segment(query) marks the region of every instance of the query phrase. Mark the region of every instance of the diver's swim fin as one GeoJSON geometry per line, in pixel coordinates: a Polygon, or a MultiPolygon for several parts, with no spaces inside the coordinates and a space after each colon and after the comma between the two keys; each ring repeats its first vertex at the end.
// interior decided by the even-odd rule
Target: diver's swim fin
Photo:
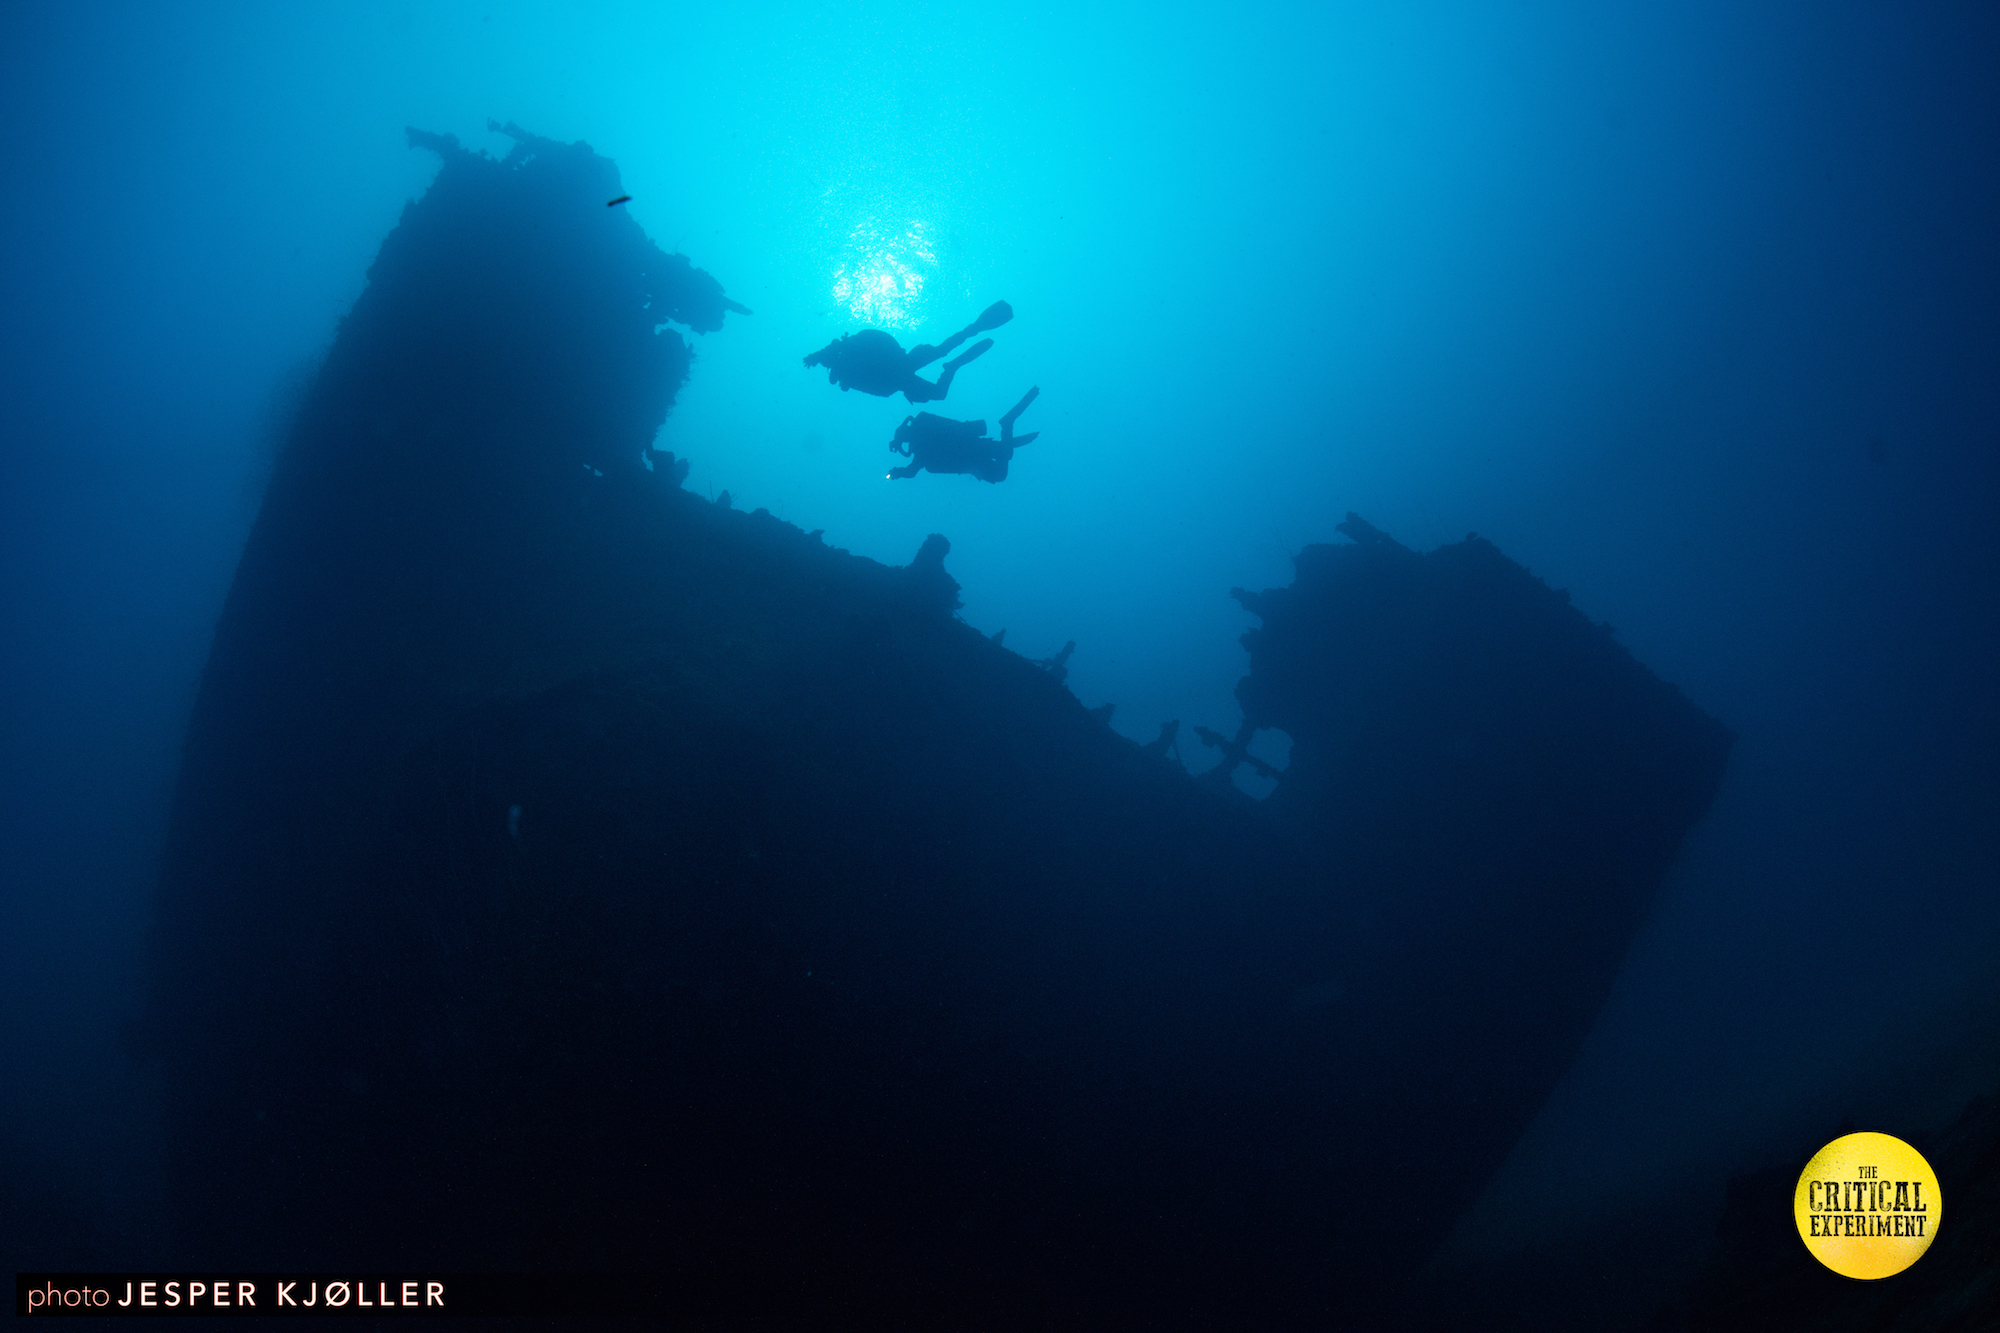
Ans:
{"type": "Polygon", "coordinates": [[[1014,314],[1008,302],[1001,300],[992,304],[969,326],[968,333],[984,332],[996,329],[1010,321],[1014,314]]]}
{"type": "MultiPolygon", "coordinates": [[[[942,398],[947,394],[958,369],[991,348],[994,342],[990,338],[982,340],[958,356],[944,363],[932,394],[923,401],[942,398]]],[[[920,400],[912,397],[912,402],[920,400]]]]}
{"type": "Polygon", "coordinates": [[[1017,404],[999,419],[1004,434],[1011,432],[1014,423],[1039,395],[1039,386],[1031,388],[1017,404]]]}
{"type": "Polygon", "coordinates": [[[988,337],[975,344],[963,353],[947,362],[943,368],[946,373],[953,372],[992,348],[995,342],[988,337]]]}
{"type": "Polygon", "coordinates": [[[928,349],[932,355],[914,363],[918,365],[927,364],[932,357],[947,354],[973,335],[997,328],[1011,320],[1013,313],[1010,305],[1003,300],[993,303],[972,323],[952,335],[934,348],[918,348],[918,354],[928,349]]]}

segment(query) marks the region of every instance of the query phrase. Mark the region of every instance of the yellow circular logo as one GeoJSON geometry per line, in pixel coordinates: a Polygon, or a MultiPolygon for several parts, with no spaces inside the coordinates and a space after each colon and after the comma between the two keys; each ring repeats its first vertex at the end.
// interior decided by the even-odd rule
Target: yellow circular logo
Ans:
{"type": "Polygon", "coordinates": [[[1799,1179],[1795,1194],[1795,1218],[1802,1240],[1817,1259],[1833,1271],[1858,1280],[1892,1276],[1915,1264],[1931,1243],[1941,1218],[1941,1195],[1936,1176],[1925,1159],[1905,1142],[1886,1134],[1867,1132],[1846,1135],[1829,1143],[1812,1158],[1799,1179]]]}

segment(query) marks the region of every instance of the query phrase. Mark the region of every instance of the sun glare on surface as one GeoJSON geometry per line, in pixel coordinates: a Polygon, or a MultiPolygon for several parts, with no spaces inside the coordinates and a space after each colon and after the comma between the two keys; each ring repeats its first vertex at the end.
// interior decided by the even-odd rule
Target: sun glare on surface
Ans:
{"type": "Polygon", "coordinates": [[[832,292],[835,300],[857,319],[880,328],[907,327],[920,321],[925,282],[937,263],[929,226],[920,219],[887,224],[870,217],[851,229],[835,271],[832,292]]]}

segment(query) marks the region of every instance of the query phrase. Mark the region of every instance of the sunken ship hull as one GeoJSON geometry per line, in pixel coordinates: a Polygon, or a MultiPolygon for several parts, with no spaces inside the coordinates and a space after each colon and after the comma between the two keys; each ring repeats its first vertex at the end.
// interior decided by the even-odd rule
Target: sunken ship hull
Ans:
{"type": "Polygon", "coordinates": [[[963,624],[942,538],[896,569],[682,491],[674,459],[646,452],[692,360],[673,324],[713,332],[731,307],[712,278],[654,247],[620,209],[615,168],[586,148],[527,137],[501,162],[413,133],[445,163],[390,236],[299,414],[220,621],[188,737],[158,904],[151,1028],[166,1091],[178,1262],[283,1270],[623,1271],[656,1275],[682,1312],[927,1326],[1336,1326],[1394,1299],[1481,1187],[1569,1062],[1678,843],[1717,789],[1731,737],[1540,582],[1478,539],[1420,556],[1351,518],[1352,545],[1303,552],[1295,585],[1255,595],[1244,731],[1209,780],[1115,734],[1046,671],[963,624]],[[1289,731],[1294,759],[1269,801],[1253,803],[1226,782],[1251,729],[1289,731]]]}

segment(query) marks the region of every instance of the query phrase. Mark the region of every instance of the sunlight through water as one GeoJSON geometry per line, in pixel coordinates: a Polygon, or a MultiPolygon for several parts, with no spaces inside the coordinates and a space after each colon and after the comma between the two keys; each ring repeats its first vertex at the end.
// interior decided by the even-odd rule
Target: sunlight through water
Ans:
{"type": "Polygon", "coordinates": [[[928,223],[917,219],[889,224],[869,217],[856,224],[849,233],[834,273],[832,292],[835,300],[856,318],[878,328],[910,327],[920,321],[925,283],[938,262],[928,223]]]}

